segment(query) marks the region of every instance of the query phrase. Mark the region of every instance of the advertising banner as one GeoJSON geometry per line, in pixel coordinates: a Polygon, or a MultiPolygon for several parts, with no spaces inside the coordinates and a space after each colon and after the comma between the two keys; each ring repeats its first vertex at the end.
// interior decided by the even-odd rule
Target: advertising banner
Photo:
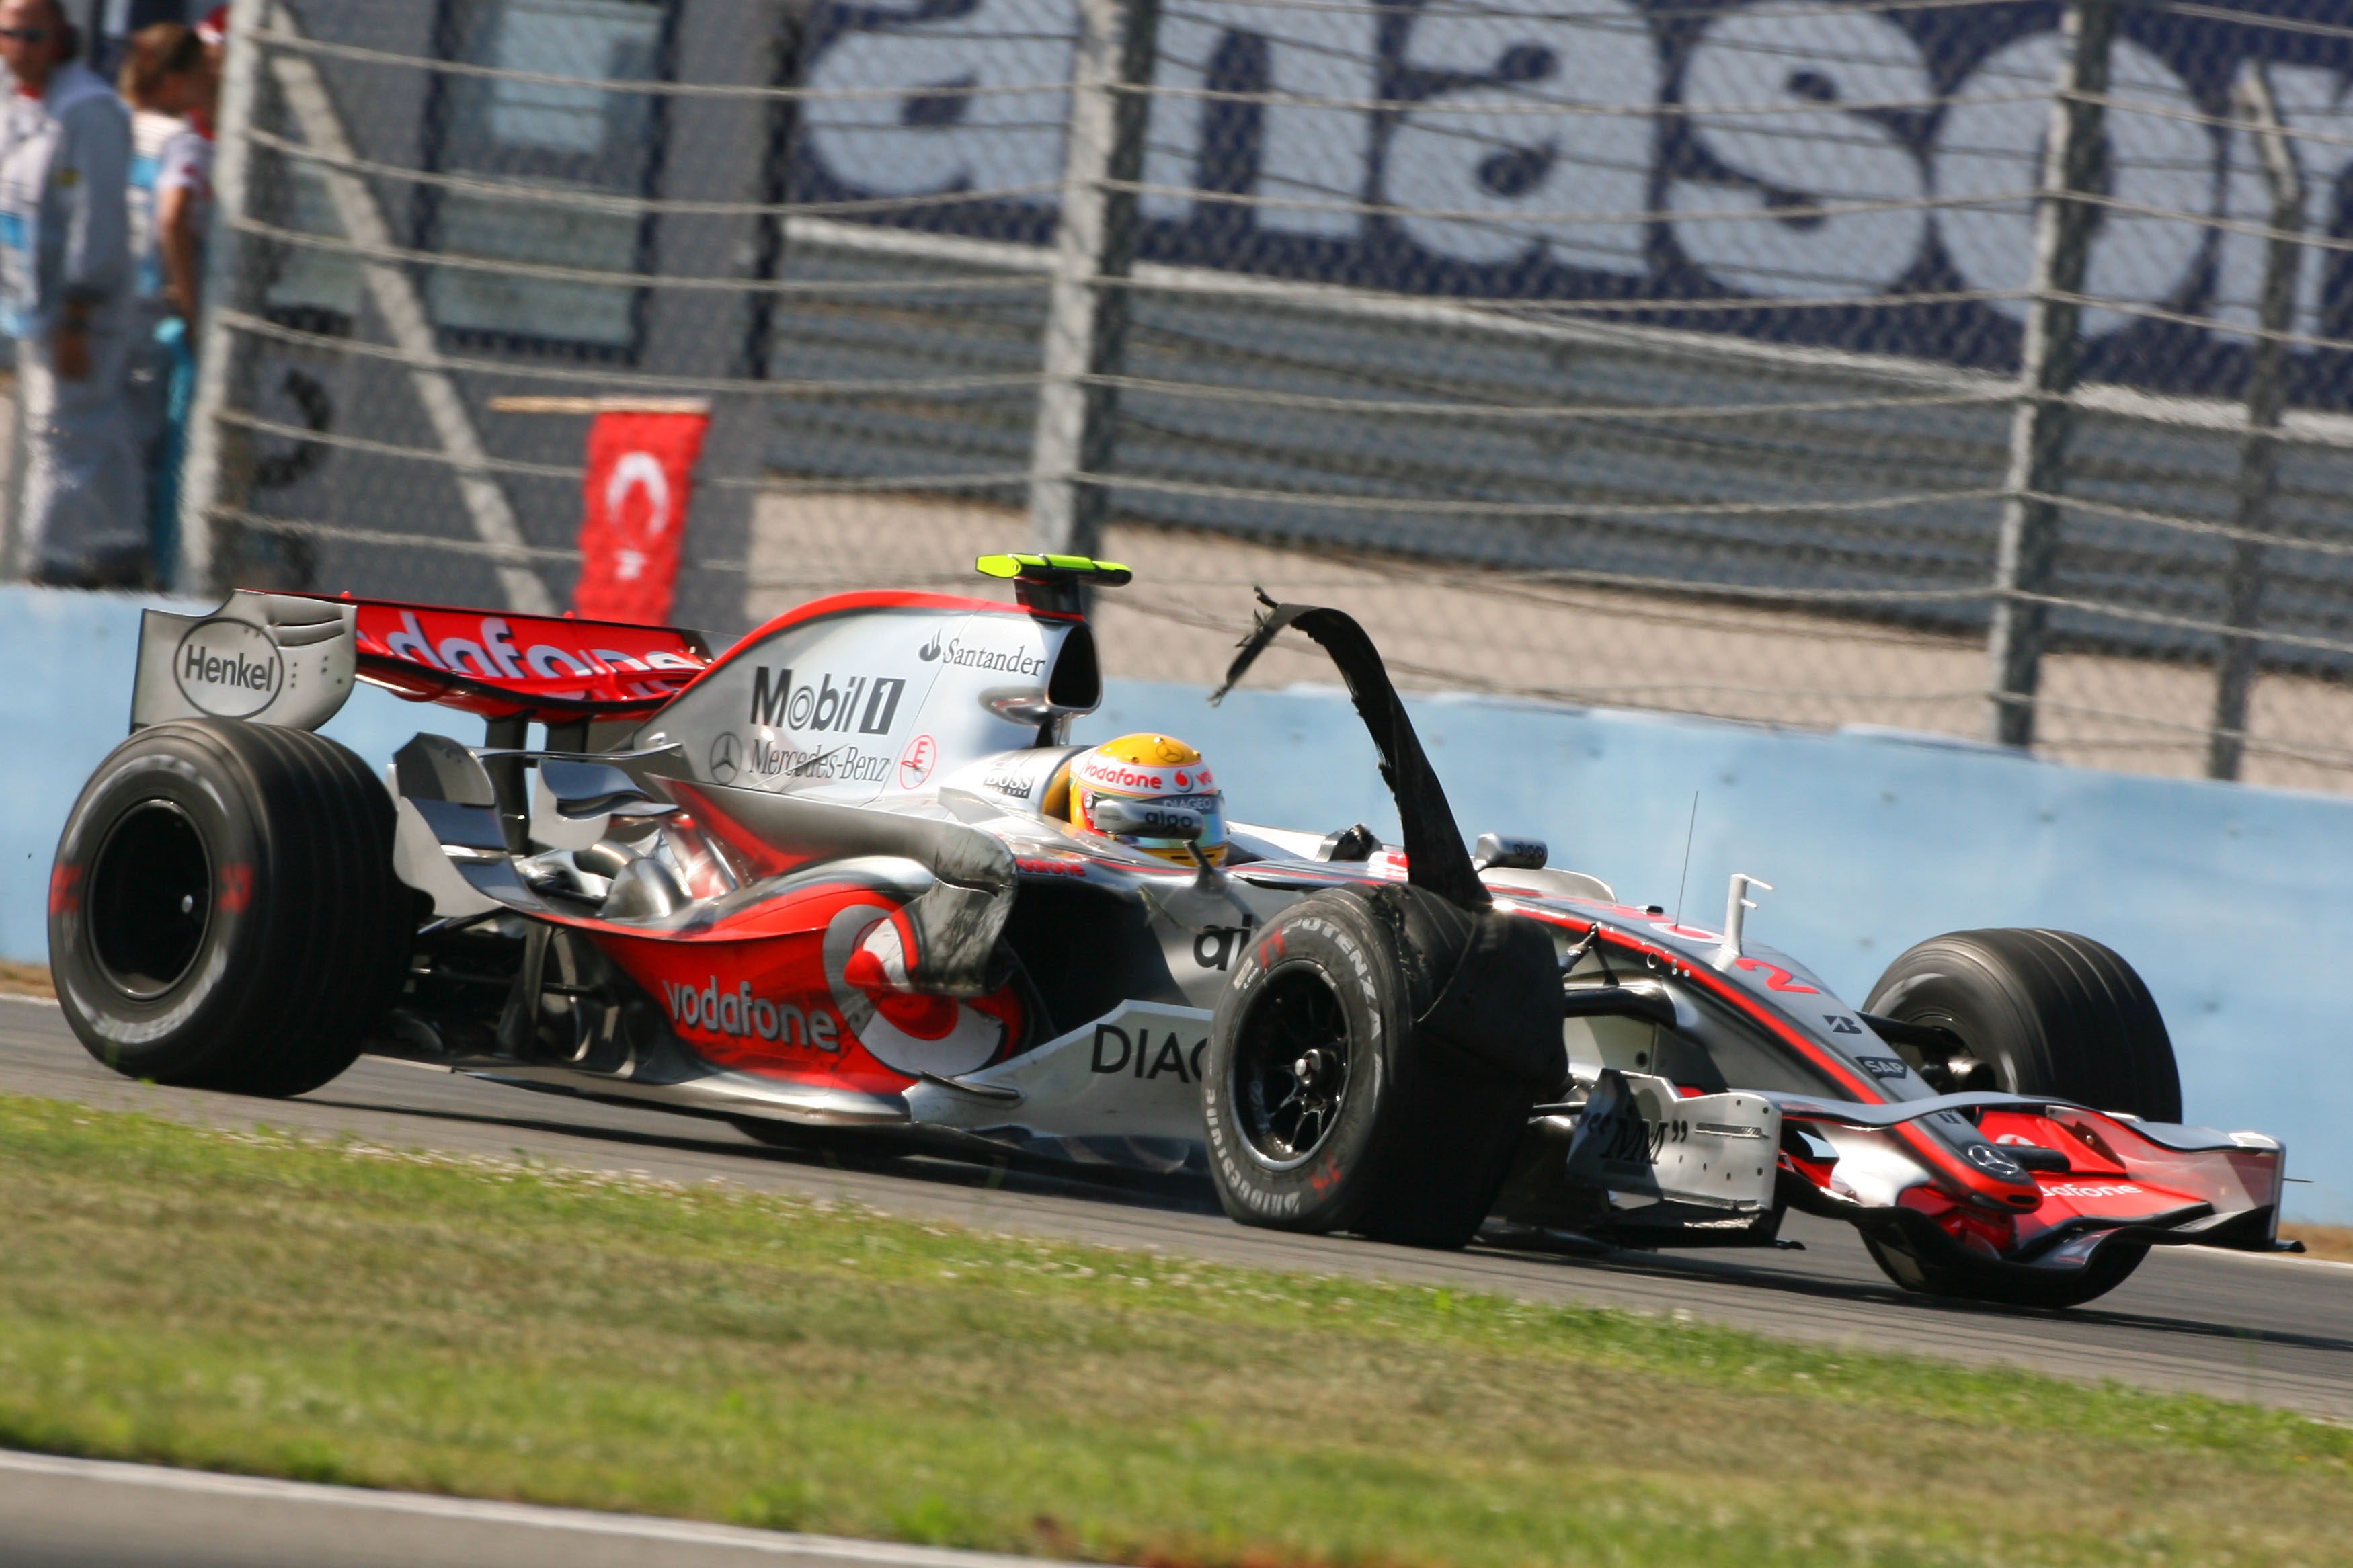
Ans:
{"type": "MultiPolygon", "coordinates": [[[[2034,193],[2062,57],[2057,4],[1852,5],[1799,0],[1718,5],[1681,0],[1433,0],[1397,5],[1203,0],[1163,11],[1141,203],[1140,258],[1412,295],[1577,304],[1605,319],[2009,372],[2017,366],[2033,249],[2034,193]]],[[[2353,331],[2346,236],[2353,233],[2353,7],[2337,0],[2258,5],[2123,6],[2114,54],[2087,288],[2085,375],[2168,393],[2237,396],[2261,290],[2272,199],[2232,89],[2248,64],[2263,65],[2311,193],[2294,321],[2293,402],[2353,408],[2353,331]]],[[[845,216],[976,237],[1043,243],[1052,232],[1075,8],[1066,0],[972,0],[903,7],[820,5],[795,179],[797,200],[885,205],[845,216]]]]}

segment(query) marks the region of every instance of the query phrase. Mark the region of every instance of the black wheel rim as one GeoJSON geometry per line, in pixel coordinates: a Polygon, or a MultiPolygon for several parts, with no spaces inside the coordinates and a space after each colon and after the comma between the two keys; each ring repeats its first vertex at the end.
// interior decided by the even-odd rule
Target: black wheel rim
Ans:
{"type": "Polygon", "coordinates": [[[212,867],[203,838],[185,813],[174,802],[152,798],[134,806],[113,823],[95,859],[84,902],[91,947],[100,973],[114,988],[133,1000],[147,1001],[166,994],[186,975],[203,947],[212,911],[212,867]]]}
{"type": "Polygon", "coordinates": [[[1240,1026],[1232,1071],[1236,1123],[1255,1159],[1271,1170],[1286,1170],[1306,1163],[1330,1137],[1345,1105],[1351,1078],[1349,1029],[1340,999],[1320,970],[1302,966],[1276,975],[1252,1005],[1240,1026]]]}

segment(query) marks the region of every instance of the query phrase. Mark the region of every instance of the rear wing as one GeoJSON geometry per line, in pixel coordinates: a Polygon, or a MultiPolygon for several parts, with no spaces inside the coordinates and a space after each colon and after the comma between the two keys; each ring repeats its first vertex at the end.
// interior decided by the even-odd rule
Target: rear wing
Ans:
{"type": "Polygon", "coordinates": [[[185,616],[150,610],[142,617],[132,717],[132,729],[174,719],[213,716],[314,730],[339,710],[358,679],[412,700],[439,703],[491,719],[552,722],[628,720],[651,714],[711,662],[702,636],[683,629],[457,609],[400,602],[239,591],[209,616],[185,616]]]}

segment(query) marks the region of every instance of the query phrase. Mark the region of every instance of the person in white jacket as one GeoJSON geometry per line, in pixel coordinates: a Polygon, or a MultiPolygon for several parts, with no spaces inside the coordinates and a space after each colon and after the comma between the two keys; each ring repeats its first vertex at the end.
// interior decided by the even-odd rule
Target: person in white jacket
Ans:
{"type": "Polygon", "coordinates": [[[126,203],[132,148],[129,111],[107,83],[76,60],[79,40],[54,0],[0,0],[0,58],[15,82],[0,118],[0,296],[18,342],[18,392],[26,459],[20,521],[23,558],[34,581],[82,587],[128,587],[151,580],[144,512],[144,473],[125,389],[125,370],[133,338],[133,286],[126,203]]]}

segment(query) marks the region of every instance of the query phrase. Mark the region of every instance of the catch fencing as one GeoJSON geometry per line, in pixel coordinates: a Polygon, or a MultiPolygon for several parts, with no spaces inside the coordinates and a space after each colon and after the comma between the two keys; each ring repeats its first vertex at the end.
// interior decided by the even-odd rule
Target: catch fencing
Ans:
{"type": "MultiPolygon", "coordinates": [[[[1411,683],[1820,725],[1892,726],[1989,739],[2079,762],[2338,789],[2353,780],[2353,5],[1778,0],[237,0],[221,134],[221,217],[183,522],[185,585],[269,581],[540,608],[565,604],[576,571],[582,426],[583,399],[707,399],[712,408],[677,613],[720,633],[835,586],[956,584],[975,552],[1030,542],[1133,560],[1141,580],[1103,604],[1107,656],[1118,674],[1208,679],[1264,588],[1358,610],[1411,683]]],[[[1269,670],[1329,679],[1303,656],[1269,670]]]]}

